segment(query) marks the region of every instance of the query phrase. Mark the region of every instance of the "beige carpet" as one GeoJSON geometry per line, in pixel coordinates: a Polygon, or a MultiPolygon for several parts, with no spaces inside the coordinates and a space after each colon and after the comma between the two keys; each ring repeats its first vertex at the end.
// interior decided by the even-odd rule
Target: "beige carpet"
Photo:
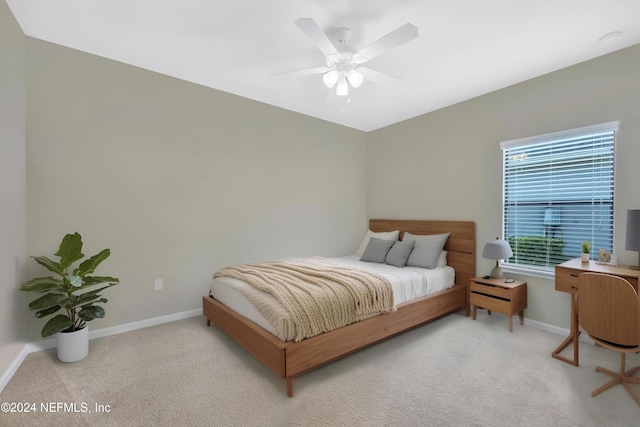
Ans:
{"type": "MultiPolygon", "coordinates": [[[[88,358],[72,365],[56,361],[54,350],[30,354],[0,396],[0,402],[35,403],[36,413],[0,413],[0,426],[12,426],[374,426],[640,426],[640,409],[620,385],[592,399],[589,392],[608,380],[594,370],[596,363],[617,369],[617,354],[586,344],[581,345],[581,367],[574,367],[552,358],[549,353],[562,341],[561,337],[515,323],[513,333],[509,333],[506,318],[481,312],[476,321],[453,314],[297,378],[294,398],[286,398],[284,382],[213,326],[207,329],[204,319],[199,317],[93,340],[88,358]],[[63,403],[76,405],[77,412],[66,412],[63,403]],[[61,412],[42,412],[41,403],[61,412]],[[101,405],[110,412],[96,412],[96,405],[101,405]]],[[[629,356],[628,366],[640,364],[640,354],[629,356]]]]}

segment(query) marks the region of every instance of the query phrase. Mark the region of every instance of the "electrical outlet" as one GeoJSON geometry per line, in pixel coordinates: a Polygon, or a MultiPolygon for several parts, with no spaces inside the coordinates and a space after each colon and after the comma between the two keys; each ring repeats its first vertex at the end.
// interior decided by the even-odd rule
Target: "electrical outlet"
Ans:
{"type": "Polygon", "coordinates": [[[163,288],[163,279],[155,279],[154,284],[154,290],[162,290],[163,288]]]}

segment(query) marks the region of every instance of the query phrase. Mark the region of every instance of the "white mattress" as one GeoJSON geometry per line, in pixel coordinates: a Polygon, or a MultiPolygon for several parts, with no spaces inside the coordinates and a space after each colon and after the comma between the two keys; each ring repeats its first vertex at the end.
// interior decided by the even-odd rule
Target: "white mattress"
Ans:
{"type": "MultiPolygon", "coordinates": [[[[343,265],[379,274],[385,277],[390,283],[392,287],[396,306],[415,299],[452,287],[455,279],[455,270],[451,267],[447,266],[430,269],[409,266],[401,268],[385,264],[381,264],[359,261],[358,255],[346,256],[348,257],[328,258],[327,260],[343,265]]],[[[223,304],[277,336],[276,330],[257,310],[239,290],[243,287],[251,286],[239,280],[227,277],[219,277],[212,281],[210,295],[223,304]]],[[[274,297],[273,304],[280,304],[274,297]]]]}

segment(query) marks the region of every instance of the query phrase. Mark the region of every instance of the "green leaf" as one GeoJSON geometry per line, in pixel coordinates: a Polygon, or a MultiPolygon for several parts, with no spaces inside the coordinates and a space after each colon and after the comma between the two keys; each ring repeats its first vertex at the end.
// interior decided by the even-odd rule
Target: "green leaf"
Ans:
{"type": "Polygon", "coordinates": [[[84,256],[81,251],[83,245],[80,234],[76,232],[77,233],[65,235],[56,254],[55,255],[60,257],[60,266],[65,269],[71,265],[76,261],[83,258],[84,256]]]}
{"type": "MultiPolygon", "coordinates": [[[[98,301],[93,301],[86,303],[83,306],[82,304],[82,309],[85,309],[91,307],[96,302],[104,303],[108,302],[108,299],[104,298],[100,298],[96,300],[98,301]]],[[[99,294],[98,297],[100,297],[99,294]]]]}
{"type": "Polygon", "coordinates": [[[72,326],[72,322],[67,315],[60,314],[50,319],[44,326],[41,332],[41,336],[44,338],[48,337],[64,330],[72,326]]]}
{"type": "Polygon", "coordinates": [[[93,273],[100,263],[106,259],[110,256],[110,249],[104,249],[99,253],[86,260],[81,263],[79,267],[76,271],[76,275],[83,277],[86,275],[93,273]]]}
{"type": "Polygon", "coordinates": [[[41,278],[35,278],[27,282],[23,283],[20,287],[20,291],[31,292],[35,292],[40,293],[49,291],[54,290],[62,291],[64,287],[64,283],[62,280],[51,277],[45,277],[41,278]]]}
{"type": "Polygon", "coordinates": [[[80,307],[84,307],[89,306],[95,302],[101,296],[94,296],[96,295],[86,298],[82,297],[77,299],[76,300],[69,308],[76,309],[74,308],[80,307]]]}
{"type": "Polygon", "coordinates": [[[83,278],[84,282],[83,285],[77,288],[74,292],[94,286],[103,283],[111,282],[108,287],[113,286],[119,283],[119,279],[111,277],[101,276],[87,276],[83,278]]]}
{"type": "Polygon", "coordinates": [[[93,285],[101,283],[112,282],[112,286],[119,282],[119,279],[117,278],[106,276],[87,276],[84,278],[86,283],[90,283],[93,285]]]}
{"type": "Polygon", "coordinates": [[[61,301],[65,300],[67,298],[63,295],[50,293],[42,296],[34,300],[29,304],[29,308],[34,311],[44,310],[55,306],[59,306],[61,301]]]}
{"type": "Polygon", "coordinates": [[[65,277],[65,268],[58,263],[44,256],[39,257],[32,257],[37,263],[43,266],[49,270],[58,274],[65,277]]]}
{"type": "Polygon", "coordinates": [[[41,311],[36,312],[35,315],[36,318],[42,318],[50,315],[60,310],[62,307],[61,305],[57,305],[52,307],[51,307],[41,311]]]}
{"type": "Polygon", "coordinates": [[[79,306],[84,305],[100,297],[100,295],[98,295],[98,291],[99,292],[110,287],[111,286],[105,286],[85,293],[78,296],[76,303],[76,306],[79,306]]]}
{"type": "Polygon", "coordinates": [[[84,308],[78,312],[78,316],[85,321],[89,321],[98,318],[103,318],[105,315],[105,311],[101,306],[93,305],[88,307],[84,308]]]}

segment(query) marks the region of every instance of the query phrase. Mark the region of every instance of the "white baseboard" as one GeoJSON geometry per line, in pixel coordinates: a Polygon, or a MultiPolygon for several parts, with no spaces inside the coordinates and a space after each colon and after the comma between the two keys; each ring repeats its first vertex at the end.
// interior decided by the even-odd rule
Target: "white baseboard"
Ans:
{"type": "MultiPolygon", "coordinates": [[[[115,326],[96,330],[89,330],[89,340],[118,334],[144,328],[161,324],[198,316],[202,314],[202,308],[191,310],[143,320],[115,326]]],[[[29,348],[29,353],[49,349],[55,347],[55,339],[49,339],[27,344],[29,348]]]]}
{"type": "MultiPolygon", "coordinates": [[[[525,318],[523,323],[526,325],[542,331],[549,332],[556,335],[567,337],[569,336],[570,330],[566,328],[562,328],[541,322],[525,318]]],[[[590,339],[586,333],[579,335],[579,341],[589,344],[595,345],[594,341],[590,339]]],[[[492,312],[492,316],[504,317],[504,319],[508,319],[508,316],[500,313],[492,312]]],[[[514,325],[518,325],[518,317],[514,316],[514,325]]]]}
{"type": "Polygon", "coordinates": [[[8,346],[9,347],[13,347],[8,349],[3,346],[3,352],[6,351],[12,354],[17,354],[10,362],[4,371],[0,373],[0,393],[2,392],[29,353],[28,343],[15,343],[8,346]]]}
{"type": "MultiPolygon", "coordinates": [[[[202,308],[191,310],[153,318],[105,328],[93,331],[89,330],[89,340],[118,334],[148,327],[162,324],[185,319],[202,315],[202,308]]],[[[30,343],[22,343],[22,348],[7,370],[0,375],[0,393],[3,390],[29,353],[35,352],[48,349],[55,347],[55,339],[48,339],[30,343]]]]}
{"type": "MultiPolygon", "coordinates": [[[[524,322],[526,326],[527,325],[537,329],[552,333],[558,335],[565,336],[565,337],[569,336],[570,330],[565,328],[558,327],[544,323],[528,319],[525,318],[524,322]]],[[[579,341],[589,344],[595,345],[594,341],[590,339],[586,333],[579,335],[579,341]]]]}

